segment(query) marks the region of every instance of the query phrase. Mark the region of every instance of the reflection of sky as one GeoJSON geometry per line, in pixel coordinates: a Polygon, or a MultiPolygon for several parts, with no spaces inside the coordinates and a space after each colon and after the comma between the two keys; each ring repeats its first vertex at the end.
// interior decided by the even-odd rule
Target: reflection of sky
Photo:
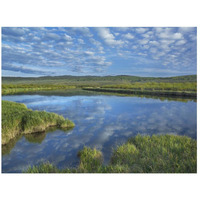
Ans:
{"type": "Polygon", "coordinates": [[[34,110],[45,110],[51,112],[55,112],[64,116],[75,122],[76,127],[68,132],[64,132],[60,130],[48,133],[42,143],[30,143],[23,136],[16,144],[9,155],[2,156],[3,168],[3,172],[19,172],[25,169],[30,165],[37,164],[41,162],[48,161],[61,168],[69,166],[76,166],[78,163],[77,152],[85,146],[95,147],[103,152],[105,163],[108,163],[112,150],[115,146],[127,141],[128,138],[137,134],[169,134],[186,135],[196,139],[196,103],[191,101],[186,103],[175,101],[162,101],[154,99],[150,99],[135,97],[98,96],[73,96],[69,97],[51,96],[25,95],[3,96],[4,100],[14,101],[24,103],[30,108],[34,110]]]}

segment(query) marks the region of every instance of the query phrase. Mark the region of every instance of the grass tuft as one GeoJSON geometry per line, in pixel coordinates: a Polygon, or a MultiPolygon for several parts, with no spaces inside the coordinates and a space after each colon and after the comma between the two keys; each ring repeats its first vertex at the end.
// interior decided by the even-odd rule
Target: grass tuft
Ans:
{"type": "Polygon", "coordinates": [[[101,152],[94,148],[95,149],[87,148],[89,147],[84,147],[83,150],[82,150],[78,152],[78,156],[80,159],[80,163],[79,168],[80,172],[97,172],[98,170],[101,166],[103,162],[103,156],[101,152]]]}
{"type": "Polygon", "coordinates": [[[2,144],[7,144],[10,140],[14,138],[18,135],[23,134],[33,133],[44,132],[48,127],[52,126],[56,126],[59,128],[67,128],[74,127],[74,123],[67,119],[66,119],[62,116],[56,114],[43,111],[33,111],[29,109],[23,104],[7,101],[2,101],[2,144]]]}

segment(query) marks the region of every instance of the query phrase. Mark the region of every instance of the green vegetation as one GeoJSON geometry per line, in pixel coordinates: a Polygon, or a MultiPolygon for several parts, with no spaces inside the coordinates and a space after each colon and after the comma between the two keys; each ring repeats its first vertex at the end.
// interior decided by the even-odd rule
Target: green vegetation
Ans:
{"type": "Polygon", "coordinates": [[[28,169],[27,172],[28,173],[58,173],[61,171],[59,170],[54,166],[51,164],[47,162],[48,163],[44,163],[38,166],[33,166],[33,167],[28,169]]]}
{"type": "Polygon", "coordinates": [[[37,84],[16,84],[18,85],[10,84],[3,84],[2,87],[2,94],[4,95],[8,94],[23,93],[32,92],[41,91],[58,90],[62,89],[63,90],[73,89],[76,87],[74,86],[61,85],[57,85],[37,84]]]}
{"type": "Polygon", "coordinates": [[[80,92],[81,88],[82,89],[90,91],[105,92],[111,92],[125,94],[144,94],[148,95],[151,94],[155,95],[182,96],[187,96],[196,97],[197,83],[197,76],[193,75],[176,77],[161,78],[149,77],[144,77],[128,76],[122,75],[120,76],[107,76],[103,77],[91,76],[69,76],[47,77],[30,78],[8,77],[2,77],[2,94],[5,95],[9,94],[34,92],[43,91],[70,90],[76,89],[80,92]]]}
{"type": "Polygon", "coordinates": [[[167,83],[159,82],[161,83],[153,82],[149,82],[141,83],[138,82],[130,84],[110,85],[106,85],[101,87],[104,88],[109,88],[126,89],[143,90],[153,90],[151,91],[157,90],[166,91],[170,90],[175,91],[192,91],[196,92],[197,88],[197,84],[196,82],[192,82],[176,83],[167,83]]]}
{"type": "Polygon", "coordinates": [[[197,95],[197,82],[138,82],[132,83],[128,83],[109,85],[104,85],[100,87],[86,87],[82,89],[86,90],[100,92],[104,92],[126,94],[144,94],[148,95],[167,96],[181,96],[196,97],[197,95]]]}
{"type": "Polygon", "coordinates": [[[43,111],[33,111],[29,109],[23,104],[12,102],[6,101],[2,101],[2,144],[6,144],[7,143],[18,135],[25,134],[43,132],[49,127],[54,126],[61,128],[73,127],[74,123],[67,119],[64,119],[64,117],[56,114],[54,113],[50,113],[43,111]]]}
{"type": "Polygon", "coordinates": [[[163,78],[159,77],[142,77],[134,76],[120,75],[118,76],[53,76],[49,76],[34,78],[30,77],[26,78],[18,77],[2,77],[2,83],[5,84],[36,84],[43,85],[41,84],[53,85],[57,85],[55,84],[62,85],[66,85],[85,86],[83,87],[92,86],[99,86],[111,84],[122,84],[126,83],[145,82],[168,82],[168,83],[172,82],[176,83],[183,82],[197,82],[197,76],[195,75],[180,76],[174,77],[167,77],[163,78]]]}
{"type": "Polygon", "coordinates": [[[103,162],[103,156],[101,152],[95,149],[91,149],[86,147],[84,147],[84,149],[80,151],[79,151],[78,155],[80,158],[80,163],[79,168],[80,172],[95,172],[99,171],[101,166],[103,162]]]}
{"type": "Polygon", "coordinates": [[[186,91],[176,91],[170,90],[166,91],[144,90],[137,90],[125,89],[121,89],[103,88],[83,88],[84,90],[107,93],[123,94],[128,95],[145,95],[158,96],[162,96],[173,97],[173,96],[195,98],[197,97],[197,93],[196,92],[186,91]]]}
{"type": "Polygon", "coordinates": [[[78,167],[74,169],[65,168],[61,170],[57,168],[49,163],[42,164],[39,166],[28,167],[27,173],[197,173],[197,144],[196,140],[190,138],[185,136],[164,135],[160,135],[146,136],[137,135],[136,137],[129,139],[127,143],[120,146],[114,150],[111,159],[110,163],[106,166],[102,165],[103,158],[101,152],[95,149],[91,149],[86,147],[77,154],[80,158],[80,163],[78,167]]]}

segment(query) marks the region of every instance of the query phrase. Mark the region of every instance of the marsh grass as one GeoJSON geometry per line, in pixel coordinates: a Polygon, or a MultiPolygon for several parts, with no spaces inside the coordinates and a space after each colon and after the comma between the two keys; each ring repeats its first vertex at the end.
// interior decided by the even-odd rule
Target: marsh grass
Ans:
{"type": "Polygon", "coordinates": [[[172,88],[168,90],[154,90],[153,88],[151,89],[139,89],[121,88],[115,88],[117,87],[109,88],[91,88],[85,87],[84,90],[107,93],[125,94],[132,95],[151,95],[157,96],[178,97],[191,97],[196,98],[197,96],[197,95],[196,91],[185,90],[179,91],[173,90],[173,88],[172,88]]]}
{"type": "Polygon", "coordinates": [[[27,171],[27,173],[48,173],[54,169],[54,173],[197,173],[197,144],[196,140],[190,138],[185,136],[165,135],[161,135],[145,136],[137,135],[137,136],[128,140],[128,142],[118,147],[114,150],[109,164],[105,166],[103,164],[103,157],[101,152],[96,149],[92,149],[84,146],[83,150],[79,151],[78,155],[80,159],[80,163],[78,167],[73,169],[67,168],[63,170],[59,170],[51,165],[47,166],[43,164],[39,166],[30,167],[27,171]]]}
{"type": "Polygon", "coordinates": [[[31,92],[44,91],[58,90],[62,89],[63,90],[67,90],[77,88],[74,86],[68,85],[64,85],[56,84],[58,85],[52,84],[3,84],[2,87],[2,95],[10,94],[23,93],[31,92]]]}
{"type": "Polygon", "coordinates": [[[58,173],[61,171],[54,166],[48,162],[46,163],[44,163],[36,167],[37,166],[29,167],[26,172],[27,173],[58,173]]]}
{"type": "Polygon", "coordinates": [[[123,84],[113,85],[105,85],[101,87],[104,88],[110,88],[127,89],[144,90],[157,90],[161,91],[161,90],[165,91],[169,90],[176,91],[192,91],[196,92],[197,88],[197,82],[184,82],[180,83],[172,82],[164,82],[166,83],[160,82],[136,82],[134,83],[123,84]]]}
{"type": "Polygon", "coordinates": [[[156,92],[162,94],[171,91],[177,91],[177,93],[172,93],[176,95],[180,95],[180,90],[183,94],[184,90],[188,93],[196,93],[197,85],[197,76],[195,75],[188,76],[170,77],[163,78],[147,77],[142,77],[119,75],[121,76],[107,76],[103,77],[93,76],[66,76],[44,77],[33,78],[7,77],[2,77],[2,93],[3,95],[19,93],[26,93],[30,92],[47,91],[64,90],[79,89],[87,87],[91,89],[100,88],[105,91],[111,90],[111,88],[113,92],[117,92],[131,93],[127,90],[138,91],[136,92],[142,94],[149,92],[155,94],[156,92]]]}
{"type": "Polygon", "coordinates": [[[86,147],[84,147],[83,150],[82,150],[78,152],[78,156],[80,159],[79,169],[77,169],[81,172],[90,172],[88,173],[94,172],[98,172],[101,168],[103,161],[103,157],[102,153],[95,148],[93,149],[86,147]]]}
{"type": "Polygon", "coordinates": [[[74,123],[67,119],[66,119],[62,116],[58,115],[54,113],[50,113],[43,111],[33,111],[29,109],[23,104],[7,101],[2,101],[2,144],[4,144],[8,143],[11,139],[16,137],[17,135],[35,133],[40,132],[44,132],[48,127],[55,126],[59,128],[63,128],[74,127],[74,123]]]}
{"type": "MultiPolygon", "coordinates": [[[[130,139],[126,145],[135,145],[136,149],[138,150],[137,155],[133,156],[127,152],[126,154],[129,158],[122,163],[123,156],[121,156],[121,159],[116,159],[116,160],[112,157],[116,163],[121,164],[126,164],[130,167],[130,171],[133,172],[156,173],[196,173],[197,169],[197,141],[185,136],[166,135],[162,135],[144,136],[138,135],[135,137],[130,139]]],[[[115,151],[114,154],[115,156],[115,151]]]]}

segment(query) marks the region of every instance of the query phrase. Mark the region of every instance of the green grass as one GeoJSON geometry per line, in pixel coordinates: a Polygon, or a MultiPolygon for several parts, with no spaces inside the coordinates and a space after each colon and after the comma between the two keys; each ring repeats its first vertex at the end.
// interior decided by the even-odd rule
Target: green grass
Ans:
{"type": "Polygon", "coordinates": [[[127,84],[111,85],[105,85],[101,87],[104,88],[109,88],[126,89],[143,90],[147,90],[154,91],[158,90],[159,91],[166,91],[170,90],[175,91],[191,91],[196,92],[197,88],[197,83],[195,82],[186,82],[180,83],[172,82],[164,82],[166,83],[160,82],[146,82],[142,83],[138,82],[137,82],[130,84],[131,83],[127,84]]]}
{"type": "Polygon", "coordinates": [[[2,77],[2,83],[5,84],[44,84],[57,85],[55,84],[62,85],[74,85],[78,86],[83,85],[85,86],[90,85],[94,85],[98,86],[110,84],[134,83],[137,82],[178,82],[196,82],[197,80],[197,75],[175,76],[177,77],[148,77],[130,76],[126,75],[110,76],[69,76],[65,75],[67,76],[48,76],[33,78],[35,77],[2,77]]]}
{"type": "Polygon", "coordinates": [[[3,84],[2,87],[2,95],[12,94],[19,93],[35,92],[40,91],[44,91],[61,90],[67,90],[76,88],[77,87],[68,85],[50,84],[3,84]]]}
{"type": "Polygon", "coordinates": [[[129,89],[111,88],[91,88],[85,87],[87,88],[83,88],[84,90],[107,93],[120,94],[127,95],[143,95],[158,96],[175,97],[182,97],[195,98],[196,100],[197,94],[195,91],[173,91],[173,89],[171,90],[141,90],[129,89]]]}
{"type": "Polygon", "coordinates": [[[62,116],[58,115],[54,113],[50,113],[43,111],[33,111],[29,109],[23,104],[7,101],[2,101],[2,144],[7,144],[10,140],[14,138],[18,135],[25,134],[41,132],[44,132],[48,127],[55,126],[59,128],[63,128],[72,127],[74,126],[74,123],[67,119],[66,119],[62,116]]]}
{"type": "Polygon", "coordinates": [[[68,168],[60,170],[54,166],[49,163],[42,164],[38,166],[29,167],[26,173],[92,173],[197,173],[197,144],[196,140],[190,138],[185,136],[165,135],[161,135],[145,136],[137,135],[136,137],[129,139],[127,143],[120,146],[113,150],[113,153],[109,164],[105,166],[103,164],[103,157],[101,152],[94,148],[93,149],[86,147],[78,153],[80,159],[80,163],[78,167],[73,169],[68,168]]]}
{"type": "Polygon", "coordinates": [[[89,147],[84,147],[84,149],[78,152],[78,155],[80,159],[79,171],[82,172],[95,172],[99,171],[103,162],[103,156],[101,152],[94,148],[95,149],[87,148],[89,147]]]}
{"type": "Polygon", "coordinates": [[[107,76],[103,77],[93,76],[74,76],[42,77],[34,78],[28,77],[30,78],[10,77],[2,77],[2,94],[5,95],[9,94],[22,93],[43,91],[64,90],[68,90],[78,88],[87,88],[85,87],[91,88],[111,89],[116,92],[122,92],[122,90],[126,93],[129,90],[140,91],[140,94],[146,91],[153,93],[162,91],[162,93],[167,91],[173,91],[180,92],[173,94],[178,94],[181,92],[185,92],[196,93],[197,81],[197,75],[192,75],[176,77],[159,78],[151,77],[145,77],[129,76],[121,75],[119,76],[107,76]],[[121,89],[120,91],[116,89],[121,89]]]}
{"type": "Polygon", "coordinates": [[[58,173],[61,171],[59,170],[54,166],[51,164],[47,162],[48,163],[44,163],[38,166],[29,167],[27,171],[29,173],[58,173]]]}
{"type": "Polygon", "coordinates": [[[128,150],[119,148],[115,150],[111,159],[111,163],[115,165],[128,165],[130,172],[157,173],[185,173],[196,172],[197,168],[197,146],[196,141],[190,138],[185,136],[163,135],[157,136],[153,135],[152,137],[148,136],[142,136],[138,135],[137,137],[131,138],[125,146],[128,150]],[[137,149],[134,152],[133,149],[135,148],[137,149]]]}
{"type": "Polygon", "coordinates": [[[84,90],[100,92],[106,92],[110,93],[111,92],[121,94],[133,94],[138,95],[143,94],[147,95],[168,96],[179,96],[196,97],[197,95],[197,82],[146,82],[136,82],[134,83],[128,83],[109,85],[104,85],[100,87],[87,87],[83,88],[84,90]]]}

